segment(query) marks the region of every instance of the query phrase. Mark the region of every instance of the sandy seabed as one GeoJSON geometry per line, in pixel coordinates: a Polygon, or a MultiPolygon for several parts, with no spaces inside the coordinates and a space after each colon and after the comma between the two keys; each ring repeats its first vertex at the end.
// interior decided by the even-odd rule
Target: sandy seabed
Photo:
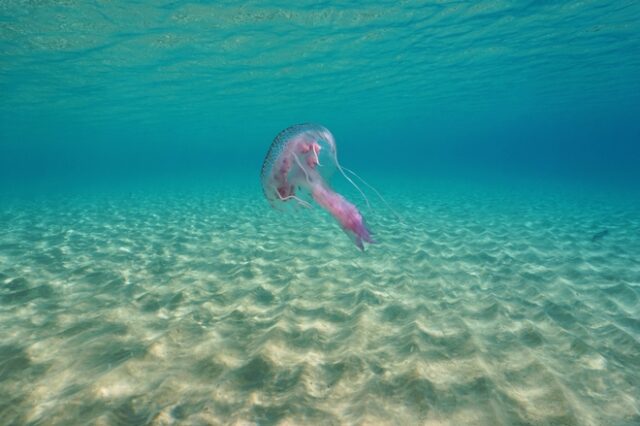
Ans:
{"type": "Polygon", "coordinates": [[[270,208],[257,189],[161,191],[2,198],[0,208],[0,416],[3,424],[173,424],[548,425],[640,425],[640,204],[635,197],[617,197],[556,189],[523,191],[487,187],[404,187],[400,192],[382,188],[403,219],[399,221],[372,199],[374,210],[362,209],[379,243],[360,253],[327,214],[317,209],[282,214],[270,208]]]}

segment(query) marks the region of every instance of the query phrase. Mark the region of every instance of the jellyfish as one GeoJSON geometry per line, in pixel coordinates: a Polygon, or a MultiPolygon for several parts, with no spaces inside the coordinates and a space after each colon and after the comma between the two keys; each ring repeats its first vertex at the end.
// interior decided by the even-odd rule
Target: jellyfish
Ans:
{"type": "Polygon", "coordinates": [[[345,232],[360,250],[364,251],[364,243],[375,243],[362,215],[355,205],[331,189],[328,181],[336,169],[366,198],[361,190],[344,172],[345,168],[340,165],[337,158],[335,139],[329,130],[318,124],[300,124],[289,127],[278,134],[271,145],[264,161],[261,171],[261,178],[264,194],[267,199],[274,208],[278,208],[287,203],[309,208],[312,200],[333,216],[345,232]]]}

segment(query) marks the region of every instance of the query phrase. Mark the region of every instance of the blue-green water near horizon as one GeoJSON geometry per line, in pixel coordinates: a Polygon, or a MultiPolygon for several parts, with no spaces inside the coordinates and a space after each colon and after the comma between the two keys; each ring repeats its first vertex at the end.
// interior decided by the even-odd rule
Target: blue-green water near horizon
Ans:
{"type": "Polygon", "coordinates": [[[130,424],[589,425],[635,425],[640,423],[640,66],[640,3],[633,1],[384,1],[332,2],[32,1],[0,0],[0,425],[130,424]],[[361,253],[321,208],[281,212],[270,208],[261,190],[260,167],[274,136],[286,127],[301,122],[321,123],[335,134],[340,163],[356,171],[383,194],[399,218],[366,186],[371,208],[339,174],[330,183],[360,208],[377,241],[361,253]]]}

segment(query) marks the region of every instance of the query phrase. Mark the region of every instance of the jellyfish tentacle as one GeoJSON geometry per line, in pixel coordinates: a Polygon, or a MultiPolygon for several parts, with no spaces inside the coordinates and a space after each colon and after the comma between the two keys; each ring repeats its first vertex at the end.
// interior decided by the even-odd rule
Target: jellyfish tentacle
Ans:
{"type": "Polygon", "coordinates": [[[300,168],[303,172],[305,176],[306,180],[309,185],[312,185],[312,183],[310,179],[306,169],[302,164],[300,160],[296,154],[293,154],[293,156],[296,162],[300,168]]]}
{"type": "Polygon", "coordinates": [[[278,196],[281,201],[286,201],[290,199],[294,199],[295,200],[300,204],[307,208],[312,208],[311,204],[305,201],[294,195],[290,195],[285,197],[282,197],[278,192],[278,196]]]}
{"type": "Polygon", "coordinates": [[[312,146],[313,153],[315,157],[316,164],[317,166],[321,166],[321,165],[319,161],[318,148],[317,144],[314,143],[312,146]]]}
{"type": "Polygon", "coordinates": [[[364,199],[367,206],[369,208],[371,207],[370,203],[368,199],[364,193],[360,188],[352,179],[348,177],[344,171],[342,166],[338,163],[336,158],[336,164],[337,168],[340,172],[358,191],[364,199]]]}
{"type": "Polygon", "coordinates": [[[371,208],[370,202],[364,193],[361,189],[352,179],[347,176],[338,160],[337,155],[337,149],[334,137],[329,131],[325,129],[326,133],[322,136],[327,142],[330,146],[332,151],[333,156],[333,160],[337,168],[345,179],[355,187],[362,197],[363,197],[368,208],[371,208]]]}
{"type": "Polygon", "coordinates": [[[379,192],[376,188],[369,184],[361,177],[353,171],[345,167],[343,167],[344,170],[350,173],[360,180],[361,182],[374,192],[391,212],[395,215],[398,220],[402,223],[402,219],[400,215],[396,212],[386,200],[379,192]]]}

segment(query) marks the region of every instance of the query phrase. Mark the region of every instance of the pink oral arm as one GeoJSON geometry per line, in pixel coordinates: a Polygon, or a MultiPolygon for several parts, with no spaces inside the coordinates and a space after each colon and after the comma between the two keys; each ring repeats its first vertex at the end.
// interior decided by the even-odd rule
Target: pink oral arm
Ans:
{"type": "Polygon", "coordinates": [[[374,243],[369,230],[363,220],[362,216],[356,207],[340,195],[321,185],[314,185],[312,189],[312,195],[315,201],[332,215],[340,224],[343,230],[349,235],[360,250],[364,250],[364,246],[363,241],[369,243],[374,243]]]}

